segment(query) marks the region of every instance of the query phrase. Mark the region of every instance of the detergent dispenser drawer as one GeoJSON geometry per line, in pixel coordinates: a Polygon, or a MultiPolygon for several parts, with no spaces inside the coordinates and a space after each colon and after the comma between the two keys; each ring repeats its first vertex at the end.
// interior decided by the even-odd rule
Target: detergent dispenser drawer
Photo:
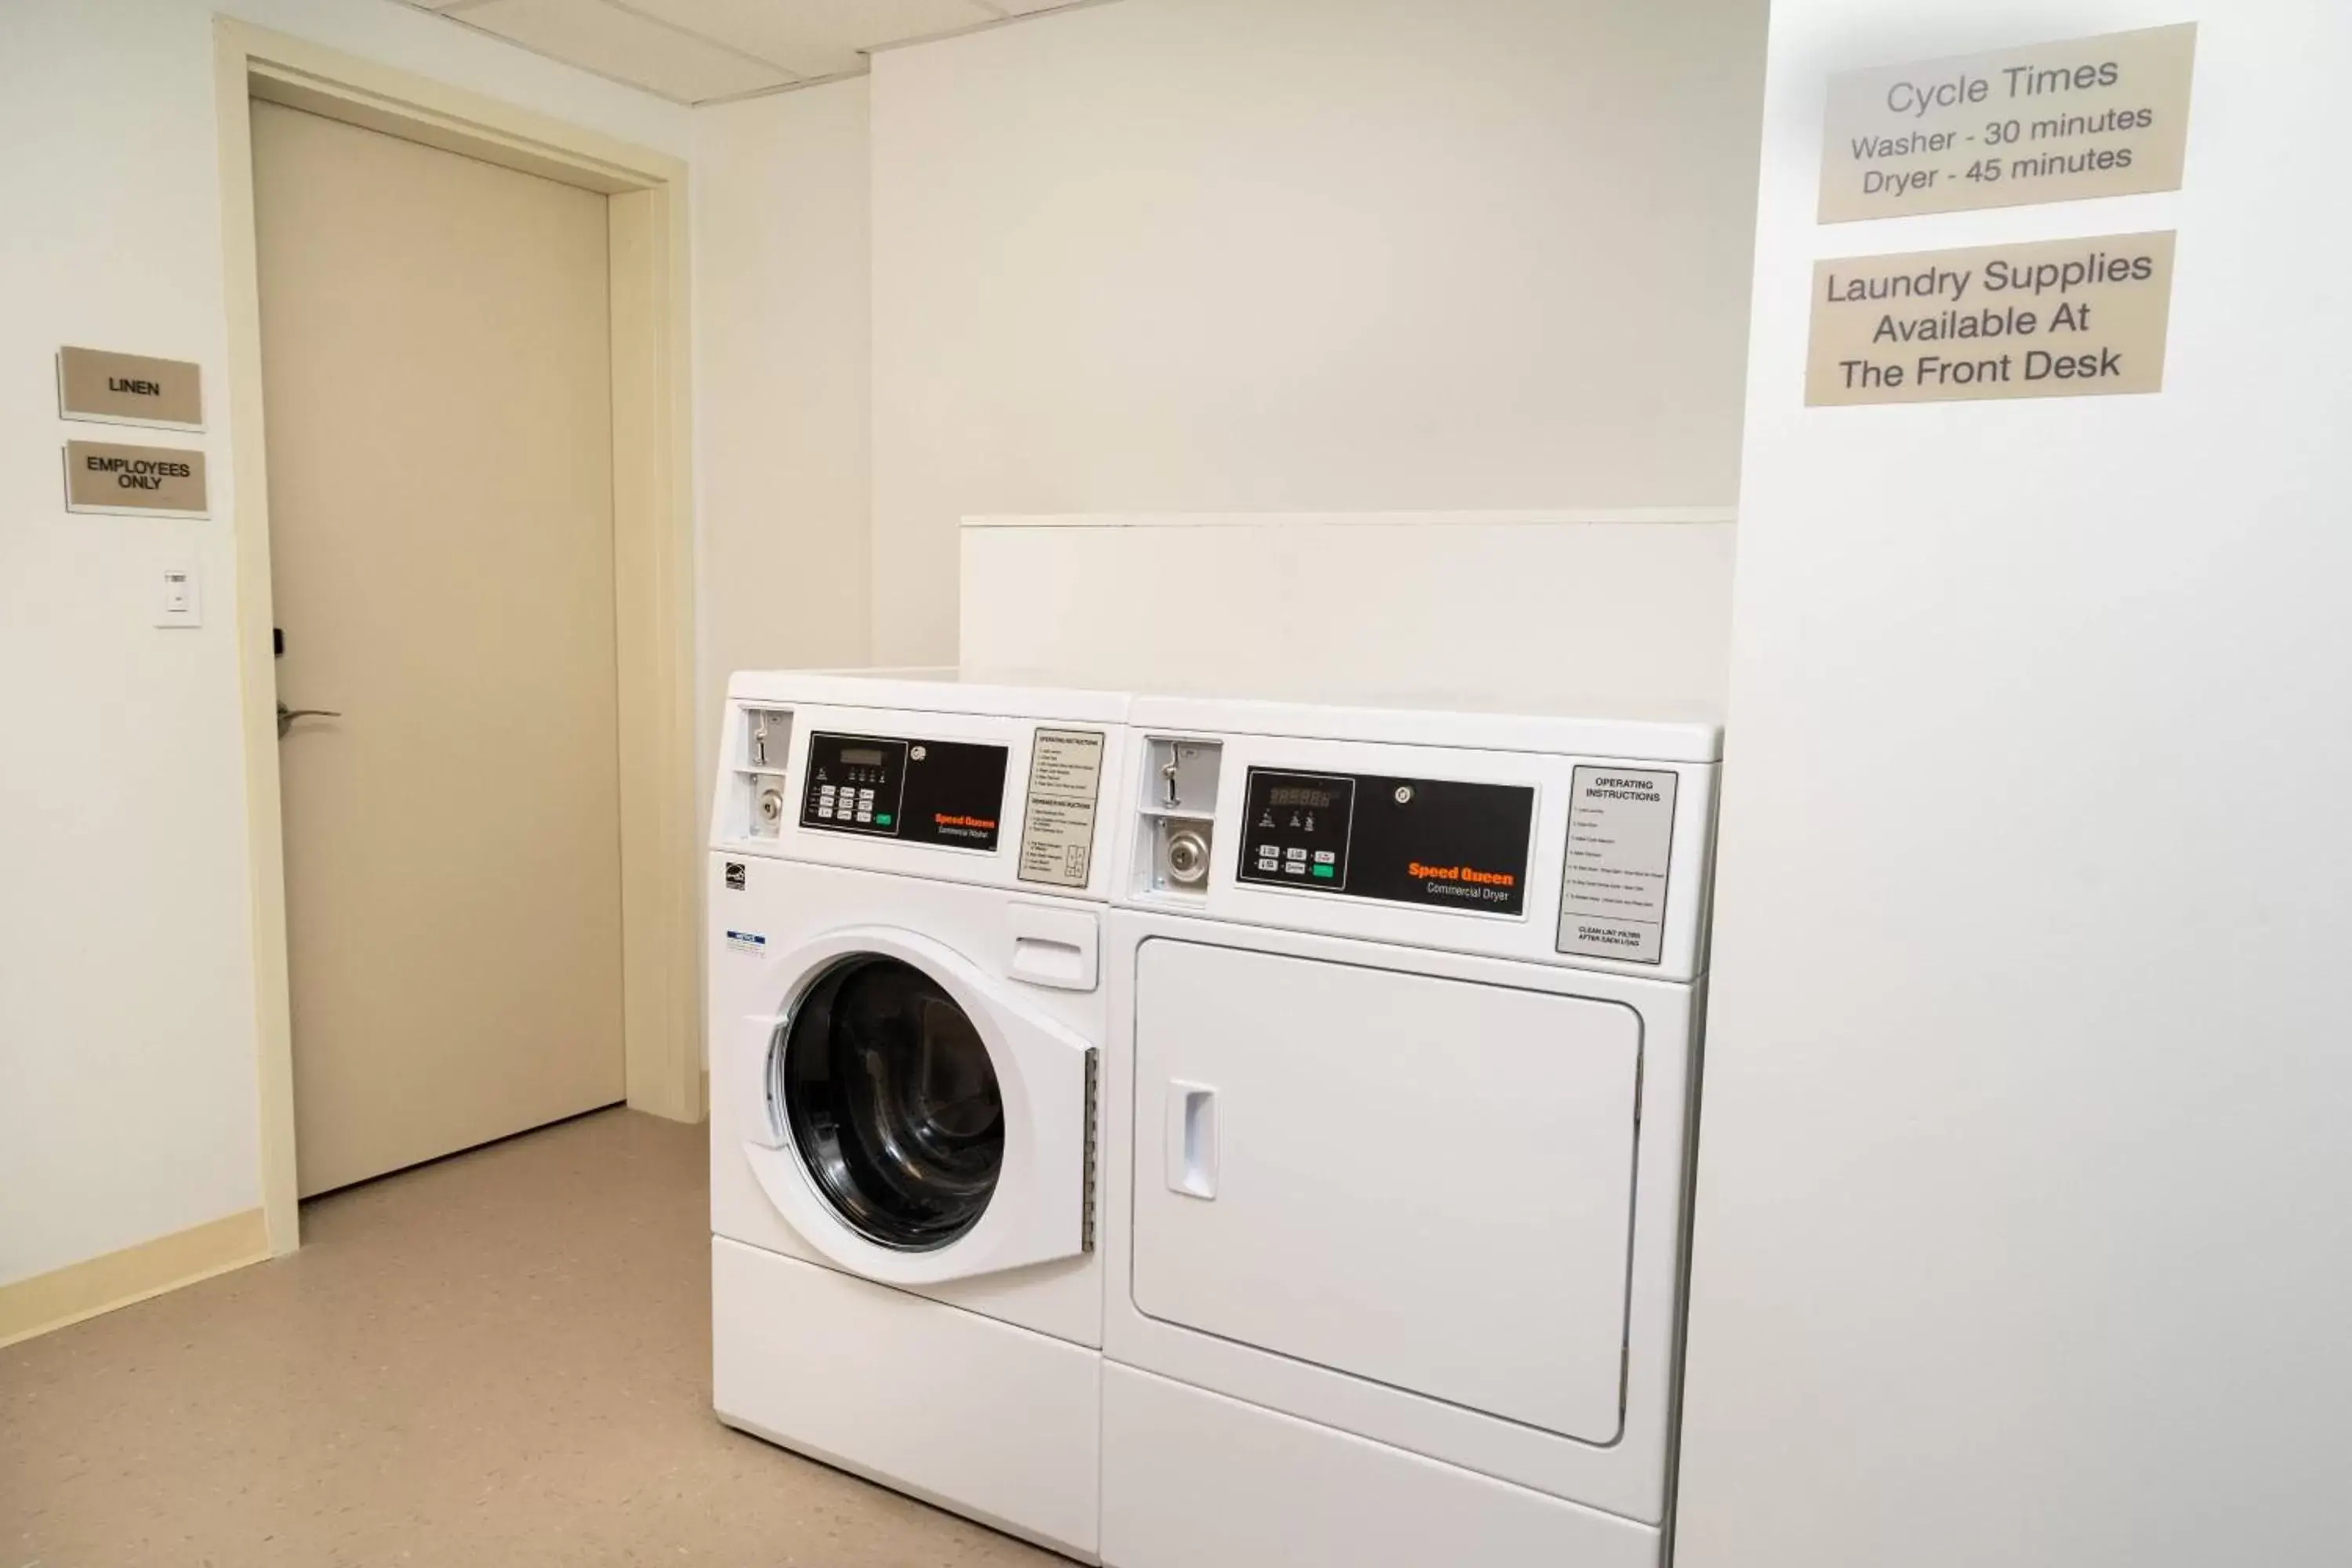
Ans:
{"type": "Polygon", "coordinates": [[[1624,1005],[1540,991],[1159,938],[1139,952],[1132,1290],[1138,1310],[1168,1323],[1592,1443],[1612,1442],[1620,1427],[1642,1036],[1639,1016],[1624,1005]]]}

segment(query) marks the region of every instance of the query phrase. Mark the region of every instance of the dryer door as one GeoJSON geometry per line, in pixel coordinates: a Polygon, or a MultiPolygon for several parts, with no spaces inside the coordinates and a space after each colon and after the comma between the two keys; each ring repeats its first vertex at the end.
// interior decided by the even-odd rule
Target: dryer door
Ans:
{"type": "Polygon", "coordinates": [[[1642,1043],[1641,1017],[1627,1006],[1546,992],[1170,940],[1142,945],[1137,965],[1131,1297],[1149,1318],[1596,1445],[1621,1433],[1642,1043]]]}
{"type": "Polygon", "coordinates": [[[1086,1043],[995,989],[984,973],[940,943],[904,931],[867,929],[837,932],[777,962],[772,988],[779,1011],[743,1019],[734,1056],[741,1103],[763,1109],[744,1154],[768,1199],[810,1244],[843,1268],[884,1283],[932,1284],[1076,1255],[1091,1246],[1087,1160],[1094,1059],[1086,1043]]]}

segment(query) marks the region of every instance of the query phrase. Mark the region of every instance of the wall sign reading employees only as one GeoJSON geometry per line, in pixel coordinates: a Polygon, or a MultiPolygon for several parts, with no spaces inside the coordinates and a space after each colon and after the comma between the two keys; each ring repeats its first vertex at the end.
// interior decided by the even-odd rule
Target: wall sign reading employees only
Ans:
{"type": "Polygon", "coordinates": [[[2069,396],[2158,392],[2162,386],[2176,234],[2162,232],[1819,261],[1815,266],[1806,386],[1808,405],[2069,396]]]}
{"type": "Polygon", "coordinates": [[[69,440],[64,447],[66,510],[70,512],[197,518],[208,517],[205,454],[195,450],[69,440]]]}

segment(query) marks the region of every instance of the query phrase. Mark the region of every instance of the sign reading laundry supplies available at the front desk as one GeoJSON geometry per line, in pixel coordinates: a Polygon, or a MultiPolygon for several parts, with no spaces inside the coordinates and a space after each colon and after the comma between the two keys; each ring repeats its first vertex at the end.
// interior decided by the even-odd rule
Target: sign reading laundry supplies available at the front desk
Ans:
{"type": "Polygon", "coordinates": [[[811,735],[800,819],[801,827],[986,851],[997,847],[1008,753],[1003,746],[819,732],[811,735]]]}
{"type": "Polygon", "coordinates": [[[2055,397],[2158,392],[2162,387],[2176,235],[2168,231],[1819,261],[1814,268],[1805,402],[1816,405],[2055,397]]]}
{"type": "Polygon", "coordinates": [[[1532,787],[1372,775],[1308,773],[1251,768],[1248,773],[1237,878],[1241,882],[1457,910],[1515,915],[1523,911],[1534,803],[1532,787]]]}

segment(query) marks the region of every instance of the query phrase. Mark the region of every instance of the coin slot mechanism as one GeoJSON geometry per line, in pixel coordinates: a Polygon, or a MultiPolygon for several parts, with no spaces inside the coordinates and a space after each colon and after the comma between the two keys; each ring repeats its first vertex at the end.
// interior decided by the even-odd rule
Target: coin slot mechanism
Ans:
{"type": "Polygon", "coordinates": [[[732,740],[734,780],[732,818],[739,826],[736,837],[763,840],[779,840],[788,816],[789,772],[793,716],[792,710],[747,705],[737,708],[732,740]]]}
{"type": "Polygon", "coordinates": [[[1173,736],[1147,737],[1139,788],[1137,858],[1140,892],[1166,895],[1179,901],[1196,902],[1206,898],[1214,852],[1214,820],[1221,782],[1223,746],[1219,742],[1173,736]]]}

